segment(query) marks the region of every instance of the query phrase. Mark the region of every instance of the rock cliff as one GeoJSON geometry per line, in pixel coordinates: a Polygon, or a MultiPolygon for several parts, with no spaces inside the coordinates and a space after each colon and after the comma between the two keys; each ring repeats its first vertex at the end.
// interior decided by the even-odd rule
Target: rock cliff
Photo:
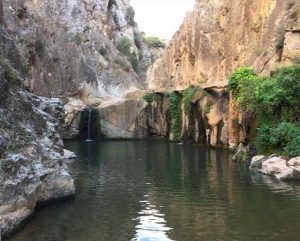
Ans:
{"type": "MultiPolygon", "coordinates": [[[[299,29],[300,19],[300,2],[295,0],[288,1],[282,0],[233,1],[223,0],[218,1],[204,0],[196,0],[193,12],[187,14],[186,19],[161,56],[148,71],[147,85],[148,89],[158,92],[182,91],[192,85],[212,89],[223,89],[227,84],[229,77],[235,69],[241,66],[252,66],[259,75],[268,75],[279,67],[292,64],[299,63],[300,53],[300,33],[299,29]]],[[[248,138],[249,132],[248,124],[244,122],[244,117],[236,104],[229,97],[228,106],[222,115],[226,116],[227,129],[226,133],[227,145],[233,148],[240,142],[248,138]]],[[[215,125],[210,125],[210,129],[218,128],[215,125]]],[[[216,118],[211,113],[210,118],[216,118]]]]}
{"type": "Polygon", "coordinates": [[[263,75],[268,74],[279,66],[299,61],[300,51],[299,45],[300,3],[295,0],[288,1],[284,0],[231,1],[225,0],[216,1],[206,0],[197,0],[193,12],[189,13],[181,27],[176,33],[160,59],[159,58],[149,71],[147,83],[149,88],[158,91],[183,89],[192,84],[207,87],[215,86],[222,87],[226,85],[229,76],[238,66],[253,66],[257,72],[263,75]]]}
{"type": "Polygon", "coordinates": [[[64,117],[62,104],[60,100],[52,98],[38,97],[24,90],[23,78],[21,73],[24,66],[22,57],[17,48],[13,37],[3,26],[2,15],[0,14],[0,118],[0,229],[0,238],[7,235],[20,225],[34,210],[37,203],[45,202],[62,198],[73,195],[75,191],[73,180],[69,174],[66,166],[63,161],[63,156],[62,142],[59,135],[59,130],[64,117]]]}
{"type": "Polygon", "coordinates": [[[134,19],[134,10],[129,4],[129,0],[66,0],[62,1],[50,0],[35,1],[31,0],[25,0],[11,1],[4,1],[5,12],[4,17],[7,24],[8,31],[16,37],[18,46],[26,62],[27,86],[31,92],[44,96],[61,97],[80,96],[80,91],[84,91],[89,98],[84,100],[88,105],[91,98],[99,104],[101,98],[108,96],[117,97],[122,97],[125,92],[132,88],[142,87],[144,79],[143,70],[151,63],[151,56],[141,37],[134,19]]]}
{"type": "MultiPolygon", "coordinates": [[[[151,63],[151,54],[140,33],[134,19],[134,10],[130,5],[128,0],[66,0],[62,1],[50,0],[35,1],[31,0],[25,0],[11,1],[4,1],[4,17],[8,30],[15,38],[22,57],[26,61],[23,70],[26,81],[25,86],[31,93],[51,97],[60,97],[66,105],[66,125],[65,138],[74,137],[71,124],[74,128],[77,114],[88,107],[94,107],[100,110],[109,106],[121,106],[125,101],[127,92],[135,91],[144,88],[145,71],[151,63]]],[[[132,123],[119,124],[124,130],[117,136],[124,137],[128,136],[126,128],[132,123]]],[[[115,124],[102,120],[110,126],[115,124]]],[[[109,136],[114,135],[112,130],[109,136]]]]}

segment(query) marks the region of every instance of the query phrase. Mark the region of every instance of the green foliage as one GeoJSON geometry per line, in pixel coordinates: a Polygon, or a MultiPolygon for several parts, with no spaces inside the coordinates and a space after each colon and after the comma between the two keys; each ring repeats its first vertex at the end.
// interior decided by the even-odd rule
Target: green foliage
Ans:
{"type": "Polygon", "coordinates": [[[280,68],[269,77],[265,77],[261,78],[255,75],[254,70],[247,68],[241,68],[234,72],[230,79],[228,88],[232,91],[233,97],[244,111],[252,110],[256,110],[256,116],[258,128],[256,139],[258,146],[263,150],[272,150],[292,156],[299,154],[299,150],[300,145],[299,140],[300,133],[299,129],[300,115],[300,65],[296,65],[288,67],[280,68]]]}
{"type": "Polygon", "coordinates": [[[23,77],[27,77],[29,73],[29,69],[28,65],[23,64],[20,69],[20,73],[22,76],[23,77]]]}
{"type": "Polygon", "coordinates": [[[255,102],[253,93],[256,86],[259,81],[259,79],[252,68],[244,67],[240,67],[242,68],[237,69],[231,76],[229,80],[228,87],[229,90],[232,91],[233,97],[237,102],[242,109],[247,110],[252,109],[253,107],[253,103],[255,102]]]}
{"type": "Polygon", "coordinates": [[[136,47],[139,49],[143,48],[142,47],[142,38],[140,34],[138,33],[134,33],[134,38],[136,47]]]}
{"type": "Polygon", "coordinates": [[[17,79],[18,73],[12,66],[10,62],[7,60],[1,57],[0,60],[0,65],[5,71],[4,76],[5,74],[5,78],[9,81],[15,81],[17,79]]]}
{"type": "Polygon", "coordinates": [[[144,100],[148,103],[150,104],[155,100],[156,96],[156,94],[154,93],[148,93],[143,96],[143,100],[144,100]]]}
{"type": "Polygon", "coordinates": [[[84,40],[83,34],[78,32],[75,34],[74,41],[77,45],[80,45],[84,40]]]}
{"type": "Polygon", "coordinates": [[[271,117],[277,116],[277,120],[295,122],[299,120],[300,114],[300,65],[293,65],[295,66],[285,67],[278,70],[269,78],[265,78],[260,81],[256,88],[255,92],[256,106],[261,109],[264,115],[273,116],[271,117]]]}
{"type": "Polygon", "coordinates": [[[119,42],[117,45],[117,50],[118,48],[119,52],[127,56],[130,56],[130,50],[132,46],[131,40],[129,38],[125,37],[123,37],[119,42]]]}
{"type": "Polygon", "coordinates": [[[284,154],[290,156],[295,156],[300,155],[300,124],[293,123],[281,122],[277,126],[273,126],[265,125],[258,129],[258,133],[256,139],[257,145],[261,151],[268,152],[275,152],[279,154],[284,154]]]}
{"type": "Polygon", "coordinates": [[[130,65],[126,59],[121,57],[114,59],[114,62],[120,66],[124,71],[129,72],[130,70],[130,65]]]}
{"type": "Polygon", "coordinates": [[[43,57],[45,53],[45,46],[44,42],[40,39],[38,39],[37,41],[36,39],[35,46],[35,50],[37,54],[40,58],[44,58],[43,57]]]}
{"type": "Polygon", "coordinates": [[[127,8],[126,11],[126,20],[129,25],[134,26],[135,22],[134,20],[135,12],[133,8],[133,6],[132,8],[131,6],[127,8]]]}
{"type": "Polygon", "coordinates": [[[128,58],[128,59],[130,62],[132,66],[132,67],[136,73],[139,73],[139,61],[137,56],[136,53],[132,53],[128,58]]]}
{"type": "Polygon", "coordinates": [[[181,132],[181,124],[182,126],[181,119],[180,103],[181,99],[180,97],[177,93],[173,92],[172,92],[169,97],[170,110],[171,118],[171,133],[173,134],[175,142],[180,140],[181,132]]]}
{"type": "Polygon", "coordinates": [[[150,47],[157,48],[165,48],[165,44],[162,40],[157,37],[151,36],[145,36],[144,39],[145,43],[150,47]]]}
{"type": "Polygon", "coordinates": [[[209,114],[211,110],[211,106],[208,104],[206,104],[203,110],[204,114],[209,114]]]}
{"type": "Polygon", "coordinates": [[[191,116],[192,110],[192,104],[191,100],[194,94],[195,94],[196,88],[193,86],[189,86],[188,88],[183,91],[183,96],[184,110],[187,115],[191,116]]]}

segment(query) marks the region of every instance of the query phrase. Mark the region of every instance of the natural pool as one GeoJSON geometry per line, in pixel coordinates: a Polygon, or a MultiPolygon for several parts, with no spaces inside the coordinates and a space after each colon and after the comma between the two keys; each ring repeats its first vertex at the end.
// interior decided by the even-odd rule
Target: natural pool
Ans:
{"type": "Polygon", "coordinates": [[[75,180],[77,194],[75,199],[38,209],[29,223],[9,241],[128,241],[132,240],[149,241],[175,240],[180,241],[201,241],[233,240],[266,241],[271,240],[285,241],[300,240],[300,183],[288,184],[277,182],[267,177],[251,174],[246,166],[231,162],[231,155],[226,151],[185,144],[181,145],[158,140],[147,141],[114,141],[92,142],[65,142],[66,148],[75,152],[78,156],[77,160],[70,162],[70,170],[75,180]]]}

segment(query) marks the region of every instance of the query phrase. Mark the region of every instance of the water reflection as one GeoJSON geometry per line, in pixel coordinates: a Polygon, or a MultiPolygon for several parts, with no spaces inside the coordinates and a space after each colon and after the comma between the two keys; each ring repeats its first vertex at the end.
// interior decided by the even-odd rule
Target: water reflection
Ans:
{"type": "Polygon", "coordinates": [[[135,238],[131,241],[173,241],[168,238],[167,233],[173,228],[169,228],[165,219],[165,214],[162,213],[155,204],[152,204],[150,200],[150,195],[144,195],[144,200],[140,201],[142,206],[142,210],[138,213],[139,217],[138,216],[139,224],[135,226],[136,230],[135,238]]]}
{"type": "Polygon", "coordinates": [[[156,140],[144,141],[78,142],[72,142],[66,143],[66,147],[75,152],[79,158],[70,164],[70,170],[75,179],[76,191],[76,199],[71,202],[57,204],[38,211],[34,216],[32,221],[10,241],[155,241],[190,241],[197,240],[214,241],[218,240],[227,241],[231,240],[248,241],[259,240],[268,241],[296,240],[300,235],[299,223],[300,211],[300,184],[277,183],[265,176],[256,176],[250,175],[248,168],[244,165],[233,163],[229,153],[225,151],[184,144],[180,145],[156,140]]]}

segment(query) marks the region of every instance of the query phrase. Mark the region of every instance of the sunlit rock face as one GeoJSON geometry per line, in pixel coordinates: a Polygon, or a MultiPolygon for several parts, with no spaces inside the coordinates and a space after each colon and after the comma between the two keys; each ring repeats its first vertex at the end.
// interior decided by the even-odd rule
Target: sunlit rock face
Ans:
{"type": "Polygon", "coordinates": [[[13,38],[3,26],[0,26],[0,128],[0,238],[7,235],[21,224],[33,211],[37,203],[50,201],[63,198],[74,195],[75,191],[73,180],[69,174],[68,169],[63,161],[63,144],[60,138],[59,131],[63,118],[63,107],[62,102],[58,99],[52,98],[38,97],[24,90],[23,81],[20,74],[23,66],[22,62],[22,58],[17,49],[13,38]]]}
{"type": "Polygon", "coordinates": [[[171,41],[166,50],[149,71],[147,83],[149,88],[157,91],[185,89],[190,84],[206,87],[215,86],[221,87],[226,85],[228,78],[235,68],[242,66],[253,66],[259,74],[268,74],[273,70],[282,65],[298,62],[300,54],[299,49],[300,35],[299,31],[300,15],[300,3],[296,1],[268,0],[247,1],[234,1],[222,0],[218,1],[202,0],[197,0],[193,12],[187,14],[186,19],[171,41]]]}
{"type": "Polygon", "coordinates": [[[58,97],[68,97],[76,95],[84,90],[93,99],[97,98],[99,105],[100,98],[111,97],[122,97],[125,92],[131,88],[142,88],[144,81],[144,70],[151,62],[151,56],[143,41],[136,24],[133,19],[134,13],[129,4],[129,0],[66,0],[62,1],[50,0],[35,1],[31,0],[15,1],[4,1],[5,17],[9,32],[16,36],[18,46],[26,62],[27,82],[27,87],[34,93],[45,96],[58,97]],[[130,44],[127,55],[120,54],[117,47],[123,38],[128,38],[130,44]],[[133,70],[134,65],[138,70],[133,70]]]}

